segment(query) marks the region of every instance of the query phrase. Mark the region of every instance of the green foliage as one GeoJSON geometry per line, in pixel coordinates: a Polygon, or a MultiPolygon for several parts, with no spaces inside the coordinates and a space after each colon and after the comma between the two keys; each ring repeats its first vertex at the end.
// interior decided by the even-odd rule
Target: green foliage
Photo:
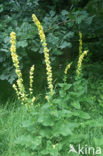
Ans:
{"type": "MultiPolygon", "coordinates": [[[[96,102],[92,92],[89,95],[89,82],[84,78],[82,73],[80,77],[75,76],[73,80],[68,83],[67,81],[57,84],[55,89],[55,93],[52,101],[44,102],[39,103],[39,102],[36,103],[28,109],[24,106],[20,106],[10,110],[6,110],[1,108],[1,112],[2,117],[0,121],[2,130],[0,134],[1,142],[0,155],[17,155],[18,152],[20,156],[21,155],[26,155],[55,156],[62,155],[67,156],[69,153],[70,144],[77,146],[78,144],[92,146],[94,147],[98,145],[98,146],[102,147],[102,140],[103,136],[102,131],[102,124],[103,120],[101,114],[98,114],[98,110],[96,108],[91,111],[92,105],[96,105],[96,102]],[[6,113],[8,113],[8,121],[6,118],[6,113]],[[3,131],[5,127],[6,131],[3,131]]],[[[98,101],[100,98],[98,96],[98,101]]],[[[99,110],[100,108],[102,106],[99,106],[99,110]]]]}
{"type": "MultiPolygon", "coordinates": [[[[102,36],[102,26],[103,20],[102,16],[103,10],[103,2],[99,0],[84,1],[80,0],[72,0],[69,2],[70,6],[66,8],[67,2],[63,2],[65,5],[62,6],[62,3],[58,0],[54,2],[53,0],[47,2],[35,0],[36,1],[31,0],[23,1],[18,0],[16,1],[3,1],[0,5],[1,20],[0,27],[1,32],[0,39],[0,65],[1,69],[0,78],[2,80],[8,80],[11,84],[16,78],[10,57],[9,46],[9,34],[13,29],[17,34],[17,53],[18,53],[20,62],[23,62],[24,66],[21,63],[21,69],[27,70],[26,69],[36,57],[40,61],[39,65],[41,69],[42,67],[41,61],[43,61],[42,56],[43,50],[39,41],[36,27],[32,24],[31,15],[34,9],[38,11],[37,15],[44,26],[44,30],[47,37],[47,41],[51,56],[51,60],[55,63],[57,58],[60,58],[60,54],[63,61],[66,49],[68,52],[67,56],[69,59],[69,50],[72,49],[72,53],[78,55],[77,44],[78,46],[78,33],[79,31],[83,32],[83,50],[89,48],[89,58],[85,60],[85,65],[83,65],[83,71],[80,77],[73,76],[75,72],[73,68],[72,75],[67,76],[67,82],[62,81],[58,83],[56,81],[54,98],[48,102],[44,99],[45,94],[44,92],[40,102],[40,96],[37,97],[37,100],[33,106],[29,110],[25,107],[19,105],[19,102],[8,102],[6,108],[0,106],[0,155],[3,156],[30,156],[34,155],[39,156],[65,156],[70,155],[69,150],[70,143],[77,147],[78,144],[91,146],[95,147],[99,146],[103,149],[103,83],[102,81],[103,77],[102,66],[103,68],[103,63],[101,63],[103,45],[102,36]],[[41,57],[37,55],[41,53],[41,57]],[[58,6],[58,9],[55,7],[58,6]]],[[[43,78],[42,82],[39,81],[36,85],[38,90],[44,87],[45,77],[44,79],[45,71],[40,71],[37,65],[38,75],[39,79],[43,78]],[[42,87],[39,89],[38,85],[42,87]]],[[[56,72],[59,76],[59,78],[63,79],[63,68],[62,65],[58,72],[56,66],[56,72]]]]}
{"type": "MultiPolygon", "coordinates": [[[[53,9],[53,8],[46,12],[43,5],[38,0],[34,1],[29,0],[25,1],[21,1],[17,0],[19,1],[13,1],[7,2],[9,3],[3,1],[1,5],[0,5],[2,16],[0,17],[1,21],[0,28],[1,29],[0,42],[1,49],[0,50],[0,64],[2,72],[0,75],[0,79],[3,80],[8,80],[8,82],[13,83],[16,77],[15,72],[14,74],[14,69],[11,62],[9,48],[9,39],[10,41],[9,35],[11,31],[15,31],[17,35],[17,53],[18,51],[20,61],[23,62],[25,59],[25,63],[24,67],[21,62],[21,67],[23,70],[25,65],[26,66],[28,67],[31,63],[31,58],[35,58],[35,54],[42,54],[43,52],[38,36],[36,26],[34,29],[34,26],[32,22],[31,15],[35,9],[35,11],[35,12],[43,24],[45,33],[46,33],[48,45],[51,55],[51,61],[55,61],[56,63],[56,58],[61,55],[65,54],[65,51],[71,50],[72,47],[73,51],[77,50],[73,47],[76,47],[74,41],[73,40],[77,39],[77,34],[79,30],[82,30],[86,36],[87,36],[88,31],[84,32],[87,28],[91,26],[94,15],[93,13],[90,17],[90,15],[87,11],[79,10],[69,9],[69,11],[64,9],[60,9],[59,13],[57,15],[57,10],[53,9]],[[7,15],[4,13],[8,12],[8,14],[7,15]],[[36,11],[37,9],[38,11],[37,13],[36,11]],[[10,25],[9,27],[7,26],[10,25]]],[[[59,6],[63,4],[58,1],[56,1],[56,6],[59,2],[61,4],[57,5],[59,6]]],[[[50,7],[48,2],[43,3],[46,4],[50,7]]],[[[55,7],[54,2],[52,7],[56,8],[55,7]]],[[[70,4],[72,7],[72,2],[70,4]]],[[[66,5],[68,4],[64,3],[66,7],[66,5]]],[[[69,57],[70,53],[70,51],[68,55],[69,57]]]]}

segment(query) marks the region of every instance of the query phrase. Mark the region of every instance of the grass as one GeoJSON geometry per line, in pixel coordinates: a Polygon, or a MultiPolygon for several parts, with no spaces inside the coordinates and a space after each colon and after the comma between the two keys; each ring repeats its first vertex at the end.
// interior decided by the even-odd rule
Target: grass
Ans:
{"type": "MultiPolygon", "coordinates": [[[[11,104],[10,101],[6,103],[5,107],[1,107],[0,110],[1,117],[0,118],[0,155],[3,156],[26,156],[30,156],[34,155],[39,156],[39,152],[38,154],[36,153],[35,155],[35,150],[32,149],[23,145],[25,144],[21,138],[21,145],[18,145],[15,143],[18,137],[22,135],[32,136],[33,130],[34,130],[35,132],[35,127],[34,128],[30,125],[33,123],[26,122],[24,121],[29,121],[29,120],[33,122],[33,120],[31,120],[31,117],[33,117],[35,122],[35,118],[33,114],[34,113],[35,115],[35,107],[32,108],[32,112],[31,113],[29,112],[28,111],[25,106],[20,106],[19,103],[15,102],[11,104]],[[24,130],[26,127],[27,131],[24,130]]],[[[95,144],[94,146],[94,141],[93,139],[98,137],[101,138],[102,138],[103,135],[102,130],[102,123],[103,121],[102,116],[95,111],[96,112],[92,112],[91,116],[93,116],[91,120],[90,121],[88,120],[84,121],[84,128],[82,127],[78,130],[73,133],[77,135],[72,136],[76,144],[80,143],[89,145],[93,145],[94,148],[95,144]],[[82,139],[81,141],[81,137],[83,137],[82,139]]],[[[71,142],[72,144],[72,139],[70,136],[70,140],[67,140],[66,146],[64,150],[63,148],[63,152],[61,152],[60,156],[62,156],[62,154],[64,154],[63,156],[68,156],[67,151],[68,153],[69,147],[69,143],[67,142],[71,142]]],[[[75,119],[71,121],[75,123],[75,119]]],[[[40,132],[42,131],[40,130],[39,130],[40,132]]],[[[29,147],[31,145],[30,143],[29,147]]],[[[46,149],[46,148],[47,147],[43,148],[46,149]]],[[[42,116],[42,111],[41,114],[42,116]]],[[[58,129],[59,131],[59,126],[58,129]]]]}
{"type": "MultiPolygon", "coordinates": [[[[43,96],[42,97],[40,101],[39,96],[38,95],[37,101],[32,108],[31,111],[28,111],[25,106],[20,104],[17,100],[7,100],[6,104],[0,106],[0,156],[30,156],[34,155],[39,156],[45,155],[46,156],[60,156],[68,156],[69,146],[69,144],[73,144],[77,148],[78,144],[91,146],[96,147],[103,147],[103,117],[102,108],[98,101],[100,93],[98,93],[98,97],[96,97],[96,88],[101,87],[99,82],[102,81],[102,77],[97,80],[96,82],[92,81],[92,77],[88,77],[89,82],[88,87],[89,89],[87,94],[88,98],[87,103],[81,103],[81,107],[83,107],[79,110],[74,108],[69,105],[69,107],[67,107],[65,99],[67,97],[60,97],[61,93],[64,89],[59,87],[56,91],[56,95],[54,96],[54,100],[55,108],[53,108],[53,112],[56,113],[56,118],[52,113],[52,117],[48,122],[47,118],[43,118],[47,115],[51,116],[51,112],[50,112],[48,103],[45,100],[43,96]],[[67,135],[66,137],[60,130],[60,126],[61,124],[61,127],[64,122],[68,122],[69,124],[74,123],[72,124],[78,123],[77,128],[74,129],[70,128],[73,134],[72,135],[68,135],[68,133],[69,129],[65,132],[67,135]],[[75,114],[77,112],[85,111],[89,114],[90,118],[89,119],[87,114],[83,114],[83,119],[80,114],[80,116],[67,117],[69,116],[67,114],[64,118],[63,115],[63,111],[70,111],[75,114]],[[34,147],[36,143],[37,142],[32,142],[32,137],[35,141],[35,136],[39,136],[40,134],[42,137],[42,143],[40,143],[39,147],[35,149],[34,147]],[[53,148],[54,146],[53,145],[58,144],[59,146],[59,154],[57,154],[55,149],[55,151],[51,147],[51,143],[52,143],[53,148]],[[54,130],[56,125],[60,125],[59,126],[56,131],[55,129],[55,136],[53,136],[52,130],[54,130]],[[44,123],[40,122],[42,118],[44,123]],[[47,151],[48,151],[47,146],[49,149],[49,154],[47,151]],[[58,90],[60,92],[60,96],[58,92],[58,90]],[[53,126],[49,125],[53,123],[53,126]],[[35,127],[36,125],[36,129],[35,131],[35,127]],[[51,134],[49,137],[49,133],[51,134]],[[45,150],[47,153],[46,155],[45,150]],[[25,139],[28,138],[28,140],[25,139]],[[44,152],[45,154],[42,153],[44,152]]],[[[91,154],[85,154],[88,156],[92,156],[92,152],[91,154]]],[[[94,74],[97,78],[97,75],[95,71],[94,74]]],[[[71,90],[70,88],[69,93],[70,95],[71,90]]],[[[81,96],[84,97],[85,93],[81,96]]],[[[63,96],[65,96],[63,91],[63,96]]],[[[66,128],[62,130],[64,131],[66,128]]],[[[69,156],[72,156],[72,152],[71,155],[69,156]]],[[[93,79],[95,79],[94,76],[93,79]]],[[[93,64],[92,67],[93,69],[93,64]]]]}

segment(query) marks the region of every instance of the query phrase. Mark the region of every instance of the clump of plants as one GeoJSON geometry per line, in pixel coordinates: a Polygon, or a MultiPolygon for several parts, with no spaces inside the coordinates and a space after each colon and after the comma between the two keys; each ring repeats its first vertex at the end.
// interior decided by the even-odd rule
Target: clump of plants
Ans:
{"type": "MultiPolygon", "coordinates": [[[[73,79],[72,83],[67,81],[68,75],[69,70],[70,72],[70,68],[74,62],[69,63],[65,68],[63,78],[63,82],[56,85],[58,87],[53,87],[52,69],[50,61],[49,51],[47,47],[46,38],[44,33],[43,28],[40,22],[34,14],[32,16],[33,20],[38,28],[40,38],[44,51],[45,65],[46,63],[47,79],[49,92],[46,96],[47,101],[42,103],[36,102],[36,98],[33,94],[33,82],[34,64],[30,69],[30,81],[29,94],[25,89],[23,82],[22,74],[20,69],[18,56],[16,52],[16,35],[13,31],[11,34],[11,47],[10,49],[13,62],[15,67],[15,71],[18,77],[17,84],[14,84],[13,87],[15,90],[19,100],[21,100],[21,103],[29,106],[29,112],[24,105],[21,106],[23,107],[19,107],[14,114],[15,121],[19,121],[16,127],[14,122],[13,125],[14,127],[18,128],[13,138],[12,137],[12,142],[13,146],[11,151],[11,155],[16,155],[15,151],[24,155],[28,155],[30,156],[34,155],[47,156],[64,156],[73,155],[73,153],[69,153],[69,149],[71,144],[77,148],[77,145],[80,144],[84,145],[88,143],[88,145],[95,144],[95,139],[91,143],[89,131],[94,127],[95,121],[93,120],[89,110],[87,109],[91,104],[91,98],[88,94],[88,84],[87,80],[83,77],[82,68],[82,63],[85,56],[87,55],[88,51],[82,51],[82,33],[79,33],[80,37],[79,54],[78,62],[77,63],[75,76],[73,79]],[[86,132],[88,128],[88,133],[86,132]]],[[[78,153],[74,153],[75,156],[80,154],[78,153]]],[[[9,152],[10,154],[10,147],[9,152]]],[[[84,153],[79,153],[82,154],[84,153]]]]}

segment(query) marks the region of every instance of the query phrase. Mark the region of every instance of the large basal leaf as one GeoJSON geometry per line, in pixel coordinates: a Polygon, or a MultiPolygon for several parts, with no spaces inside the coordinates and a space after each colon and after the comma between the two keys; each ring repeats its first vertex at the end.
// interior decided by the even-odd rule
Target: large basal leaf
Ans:
{"type": "Polygon", "coordinates": [[[37,136],[33,137],[29,135],[21,135],[23,136],[19,136],[15,141],[16,146],[17,145],[21,145],[27,147],[25,148],[33,149],[33,150],[37,148],[41,143],[42,139],[41,136],[37,136]]]}
{"type": "Polygon", "coordinates": [[[74,128],[78,127],[78,124],[76,123],[69,123],[69,121],[67,122],[66,120],[66,122],[62,120],[63,121],[58,121],[60,122],[56,123],[54,128],[53,129],[53,135],[57,137],[61,135],[64,136],[72,135],[73,134],[72,130],[73,132],[74,128]]]}
{"type": "Polygon", "coordinates": [[[39,117],[37,121],[38,123],[44,126],[53,126],[54,125],[54,121],[53,123],[51,116],[45,112],[46,113],[40,113],[39,117]]]}

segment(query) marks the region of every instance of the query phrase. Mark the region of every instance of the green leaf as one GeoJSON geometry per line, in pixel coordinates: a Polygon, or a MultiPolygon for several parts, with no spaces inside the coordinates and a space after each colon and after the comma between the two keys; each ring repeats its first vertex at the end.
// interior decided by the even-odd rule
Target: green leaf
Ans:
{"type": "Polygon", "coordinates": [[[72,84],[64,83],[59,83],[58,86],[59,86],[65,90],[67,90],[71,88],[72,84]]]}
{"type": "Polygon", "coordinates": [[[90,115],[88,113],[81,111],[78,112],[80,118],[86,119],[90,119],[90,115]]]}
{"type": "Polygon", "coordinates": [[[3,12],[3,5],[1,3],[0,8],[0,13],[3,12]]]}
{"type": "Polygon", "coordinates": [[[79,109],[80,109],[80,105],[79,101],[74,100],[76,101],[72,102],[71,103],[71,104],[74,108],[79,109]]]}
{"type": "Polygon", "coordinates": [[[72,131],[75,130],[73,129],[79,125],[75,123],[71,123],[63,121],[58,121],[60,122],[56,123],[55,127],[53,129],[53,135],[57,137],[58,136],[62,135],[65,136],[72,135],[72,131]]]}
{"type": "MultiPolygon", "coordinates": [[[[68,118],[69,118],[74,115],[73,114],[71,111],[64,109],[62,110],[53,110],[51,113],[52,116],[56,117],[56,120],[59,120],[65,118],[63,117],[68,118]]],[[[59,102],[59,104],[60,104],[60,103],[59,102]]]]}
{"type": "Polygon", "coordinates": [[[67,48],[67,47],[71,48],[72,46],[73,45],[69,42],[64,41],[60,46],[61,49],[67,48]]]}
{"type": "Polygon", "coordinates": [[[21,145],[27,147],[25,148],[33,149],[33,150],[37,148],[41,143],[42,139],[41,136],[39,136],[33,137],[29,135],[24,135],[20,136],[16,139],[15,144],[21,145]]]}
{"type": "Polygon", "coordinates": [[[63,9],[61,13],[64,17],[64,15],[68,15],[68,11],[64,10],[63,9]]]}
{"type": "Polygon", "coordinates": [[[23,128],[27,128],[33,125],[33,124],[32,120],[25,120],[27,121],[23,121],[22,126],[23,128]]]}
{"type": "Polygon", "coordinates": [[[21,48],[27,47],[28,44],[26,40],[22,41],[18,41],[17,43],[17,47],[23,47],[21,48]]]}
{"type": "Polygon", "coordinates": [[[64,39],[69,39],[73,37],[74,36],[74,32],[71,31],[67,33],[64,37],[64,39]]]}
{"type": "Polygon", "coordinates": [[[62,149],[62,145],[60,143],[58,144],[52,144],[52,142],[51,141],[47,141],[47,143],[46,148],[40,153],[43,155],[49,155],[54,156],[58,156],[59,153],[58,152],[62,149]]]}
{"type": "Polygon", "coordinates": [[[50,138],[52,134],[52,132],[50,128],[51,127],[44,127],[42,128],[41,128],[39,132],[42,137],[50,138]]]}
{"type": "Polygon", "coordinates": [[[44,126],[53,126],[54,124],[51,117],[50,116],[50,115],[45,112],[44,113],[40,113],[40,116],[39,116],[37,121],[38,123],[43,125],[44,126]]]}
{"type": "Polygon", "coordinates": [[[101,138],[94,138],[94,141],[96,146],[100,146],[103,145],[103,136],[99,137],[101,138]]]}

